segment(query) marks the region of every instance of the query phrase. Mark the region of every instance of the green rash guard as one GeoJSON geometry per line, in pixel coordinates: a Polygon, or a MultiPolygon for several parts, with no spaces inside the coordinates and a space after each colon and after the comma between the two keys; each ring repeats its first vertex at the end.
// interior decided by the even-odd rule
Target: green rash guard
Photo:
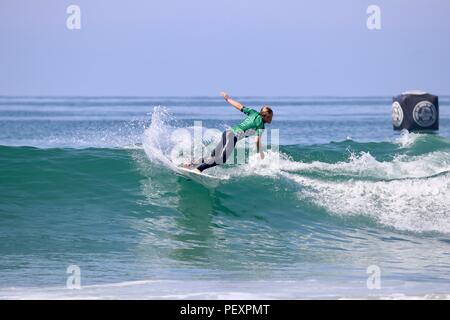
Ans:
{"type": "Polygon", "coordinates": [[[255,110],[245,107],[243,107],[241,111],[248,116],[243,121],[235,126],[231,128],[238,140],[255,134],[258,136],[261,136],[265,127],[264,122],[260,114],[255,110]]]}

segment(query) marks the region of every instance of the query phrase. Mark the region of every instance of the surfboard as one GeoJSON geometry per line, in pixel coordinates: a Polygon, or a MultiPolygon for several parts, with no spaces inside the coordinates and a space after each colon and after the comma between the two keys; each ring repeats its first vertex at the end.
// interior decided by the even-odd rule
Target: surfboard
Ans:
{"type": "Polygon", "coordinates": [[[176,170],[178,174],[190,180],[193,180],[209,187],[216,187],[220,181],[221,180],[223,180],[221,178],[204,173],[200,173],[193,170],[182,167],[176,167],[176,170]]]}
{"type": "Polygon", "coordinates": [[[201,176],[213,179],[220,179],[220,178],[210,175],[206,174],[202,172],[201,173],[194,170],[182,167],[178,167],[177,169],[190,176],[190,175],[194,175],[201,176]]]}

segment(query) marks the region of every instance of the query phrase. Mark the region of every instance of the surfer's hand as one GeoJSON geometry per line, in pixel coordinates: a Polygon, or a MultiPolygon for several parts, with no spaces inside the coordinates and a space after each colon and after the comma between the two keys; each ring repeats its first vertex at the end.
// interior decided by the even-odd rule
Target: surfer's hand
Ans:
{"type": "Polygon", "coordinates": [[[265,159],[263,158],[265,157],[263,152],[260,152],[260,155],[261,159],[265,159]]]}
{"type": "Polygon", "coordinates": [[[229,98],[229,96],[226,92],[222,92],[220,93],[222,97],[226,100],[230,99],[229,98]]]}

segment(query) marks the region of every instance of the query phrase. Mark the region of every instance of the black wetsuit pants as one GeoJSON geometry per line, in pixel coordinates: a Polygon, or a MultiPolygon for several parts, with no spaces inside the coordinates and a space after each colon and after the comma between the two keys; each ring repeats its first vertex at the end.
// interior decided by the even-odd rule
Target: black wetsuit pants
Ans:
{"type": "Polygon", "coordinates": [[[212,152],[210,156],[202,159],[202,163],[196,168],[201,171],[210,168],[216,166],[216,165],[225,163],[230,155],[231,155],[237,142],[237,138],[232,130],[227,130],[222,133],[222,140],[216,147],[212,152]]]}

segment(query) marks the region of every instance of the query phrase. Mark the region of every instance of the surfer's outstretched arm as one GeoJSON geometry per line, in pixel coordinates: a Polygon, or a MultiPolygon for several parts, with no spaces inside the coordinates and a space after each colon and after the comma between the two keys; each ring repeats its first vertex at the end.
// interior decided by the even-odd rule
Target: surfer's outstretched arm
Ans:
{"type": "Polygon", "coordinates": [[[225,92],[221,92],[221,94],[225,100],[233,106],[240,111],[242,111],[243,105],[240,103],[230,98],[228,94],[225,92]]]}

